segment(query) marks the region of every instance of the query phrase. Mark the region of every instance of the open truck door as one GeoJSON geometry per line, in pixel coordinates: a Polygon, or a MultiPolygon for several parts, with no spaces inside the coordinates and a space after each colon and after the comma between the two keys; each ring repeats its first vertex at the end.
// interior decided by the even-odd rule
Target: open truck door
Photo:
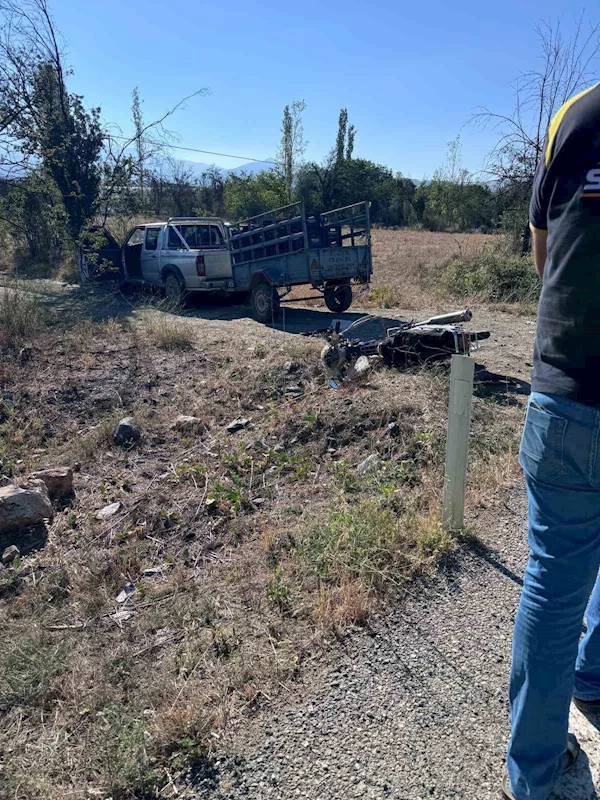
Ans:
{"type": "Polygon", "coordinates": [[[77,253],[79,277],[81,284],[114,280],[117,281],[122,279],[122,248],[109,229],[103,226],[94,226],[85,233],[77,253]]]}

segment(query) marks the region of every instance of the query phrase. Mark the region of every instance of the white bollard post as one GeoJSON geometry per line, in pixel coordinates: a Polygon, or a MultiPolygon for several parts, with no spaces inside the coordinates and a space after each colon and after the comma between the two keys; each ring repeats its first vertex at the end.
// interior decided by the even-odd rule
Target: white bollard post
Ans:
{"type": "Polygon", "coordinates": [[[473,388],[474,362],[468,355],[452,355],[451,367],[448,432],[447,439],[443,508],[442,520],[445,526],[451,530],[461,530],[464,526],[464,507],[473,388]]]}

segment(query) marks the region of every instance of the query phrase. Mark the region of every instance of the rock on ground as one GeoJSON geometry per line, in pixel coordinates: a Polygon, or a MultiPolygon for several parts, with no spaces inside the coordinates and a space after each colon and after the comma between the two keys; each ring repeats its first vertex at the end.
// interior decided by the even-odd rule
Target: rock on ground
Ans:
{"type": "Polygon", "coordinates": [[[18,547],[14,545],[10,545],[3,550],[1,558],[3,564],[7,565],[11,564],[14,560],[20,556],[20,551],[18,547]]]}
{"type": "Polygon", "coordinates": [[[230,433],[234,433],[245,428],[249,424],[250,420],[245,418],[238,418],[229,423],[226,427],[226,430],[230,433]]]}
{"type": "Polygon", "coordinates": [[[121,419],[116,428],[114,434],[114,442],[119,445],[129,443],[138,440],[140,437],[140,433],[136,426],[135,419],[132,417],[126,417],[121,419]]]}
{"type": "Polygon", "coordinates": [[[194,433],[203,430],[205,426],[202,420],[198,417],[186,415],[179,415],[173,424],[173,428],[178,431],[184,433],[194,433]]]}
{"type": "MultiPolygon", "coordinates": [[[[510,511],[504,518],[492,517],[479,528],[490,532],[485,546],[465,553],[428,587],[413,587],[406,603],[366,634],[353,635],[344,641],[342,657],[333,657],[304,697],[288,697],[261,712],[233,741],[231,751],[241,757],[241,766],[234,771],[221,762],[220,788],[196,795],[200,798],[271,800],[349,800],[356,798],[407,800],[498,800],[508,734],[507,689],[513,625],[527,553],[524,497],[520,491],[509,501],[510,511]]],[[[600,719],[594,724],[574,709],[570,728],[578,735],[584,751],[574,770],[560,780],[550,800],[592,800],[600,787],[600,719]]]]}
{"type": "Polygon", "coordinates": [[[357,470],[357,474],[361,476],[365,475],[375,470],[379,464],[380,460],[381,460],[379,454],[373,453],[366,458],[358,465],[357,470]]]}
{"type": "Polygon", "coordinates": [[[14,485],[0,487],[0,533],[16,533],[23,529],[40,523],[45,519],[52,519],[53,511],[45,484],[39,480],[31,480],[27,490],[14,485]]]}
{"type": "Polygon", "coordinates": [[[54,500],[69,496],[73,494],[73,472],[71,468],[67,467],[60,467],[37,471],[31,474],[31,478],[43,481],[47,488],[50,499],[54,500]]]}
{"type": "Polygon", "coordinates": [[[123,506],[122,501],[117,501],[104,507],[97,512],[95,516],[97,520],[102,521],[106,520],[113,516],[119,512],[123,506]]]}

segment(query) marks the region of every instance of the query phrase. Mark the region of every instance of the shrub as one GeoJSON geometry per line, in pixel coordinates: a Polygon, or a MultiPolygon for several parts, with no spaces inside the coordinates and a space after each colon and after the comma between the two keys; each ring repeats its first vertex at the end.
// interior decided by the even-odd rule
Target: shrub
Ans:
{"type": "Polygon", "coordinates": [[[534,302],[539,295],[541,284],[529,257],[488,252],[468,260],[455,260],[446,269],[442,276],[443,286],[448,293],[457,296],[466,296],[478,294],[484,294],[490,302],[502,303],[523,302],[534,302]]]}
{"type": "Polygon", "coordinates": [[[391,308],[400,305],[401,301],[401,297],[398,288],[389,283],[385,283],[374,287],[371,291],[371,299],[382,308],[391,308]]]}
{"type": "Polygon", "coordinates": [[[177,351],[190,350],[193,345],[193,335],[189,327],[184,323],[173,319],[166,315],[161,314],[148,323],[148,330],[156,346],[167,351],[177,351]]]}
{"type": "Polygon", "coordinates": [[[0,666],[3,679],[3,697],[0,701],[0,708],[18,706],[46,709],[50,708],[55,695],[54,684],[63,671],[66,654],[63,645],[53,643],[48,635],[35,635],[19,641],[6,649],[0,661],[0,666]]]}
{"type": "Polygon", "coordinates": [[[374,500],[367,500],[341,511],[332,511],[325,523],[313,525],[302,539],[299,554],[306,567],[324,581],[340,585],[352,580],[360,579],[365,587],[381,588],[388,580],[394,581],[394,577],[410,571],[409,541],[400,519],[391,511],[374,500]]]}
{"type": "Polygon", "coordinates": [[[5,349],[17,349],[22,346],[25,340],[37,334],[48,322],[48,315],[37,297],[32,293],[10,289],[3,289],[0,285],[0,346],[5,349]]]}
{"type": "Polygon", "coordinates": [[[149,753],[150,735],[147,729],[147,724],[144,720],[136,718],[131,711],[115,703],[99,713],[104,722],[95,750],[95,760],[94,767],[106,781],[108,792],[114,800],[129,800],[135,798],[149,798],[155,796],[154,788],[157,782],[157,776],[154,770],[149,753]]]}

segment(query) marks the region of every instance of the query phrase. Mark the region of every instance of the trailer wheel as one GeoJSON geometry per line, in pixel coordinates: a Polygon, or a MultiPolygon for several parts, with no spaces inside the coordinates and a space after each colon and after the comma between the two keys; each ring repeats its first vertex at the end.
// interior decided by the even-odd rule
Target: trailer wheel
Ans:
{"type": "Polygon", "coordinates": [[[350,284],[343,284],[339,285],[331,286],[325,288],[324,295],[325,304],[330,311],[338,313],[345,312],[351,306],[352,300],[352,289],[350,284]]]}
{"type": "Polygon", "coordinates": [[[280,307],[280,300],[277,291],[265,282],[261,282],[256,285],[252,291],[251,296],[251,305],[254,317],[260,322],[265,323],[271,322],[274,318],[278,316],[280,307]]]}

